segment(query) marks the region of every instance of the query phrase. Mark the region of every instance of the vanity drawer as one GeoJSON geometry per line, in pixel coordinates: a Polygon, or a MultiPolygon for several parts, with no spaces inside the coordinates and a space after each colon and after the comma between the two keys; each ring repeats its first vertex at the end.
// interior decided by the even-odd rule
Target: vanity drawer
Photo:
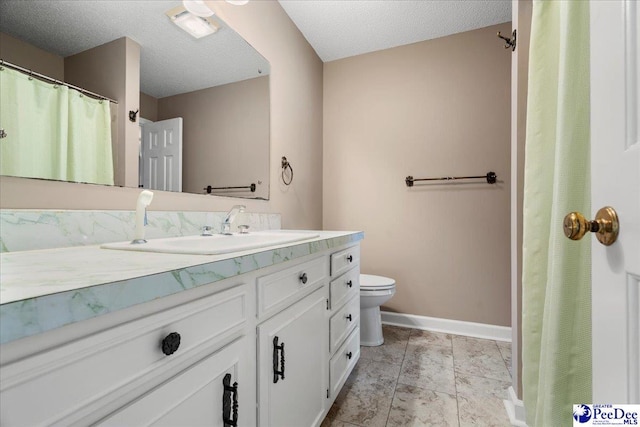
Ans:
{"type": "Polygon", "coordinates": [[[330,364],[330,384],[331,396],[335,396],[339,392],[342,385],[359,358],[360,352],[360,344],[359,327],[357,327],[351,334],[346,341],[334,355],[331,359],[330,364]]]}
{"type": "Polygon", "coordinates": [[[257,279],[258,317],[261,317],[267,313],[274,312],[289,305],[323,284],[328,277],[328,260],[326,256],[322,256],[275,273],[261,277],[257,279]]]}
{"type": "Polygon", "coordinates": [[[351,331],[359,324],[360,312],[360,300],[359,295],[354,295],[344,307],[339,310],[331,317],[330,324],[330,352],[332,352],[342,344],[342,342],[351,331]]]}
{"type": "Polygon", "coordinates": [[[338,309],[348,300],[354,295],[359,293],[360,286],[359,285],[359,280],[360,272],[358,267],[355,267],[330,283],[330,291],[331,309],[334,310],[338,309]]]}
{"type": "Polygon", "coordinates": [[[164,372],[179,369],[203,348],[214,347],[216,342],[224,343],[223,339],[239,333],[247,318],[247,286],[242,285],[168,310],[126,323],[88,337],[3,367],[0,385],[0,399],[2,403],[2,424],[11,425],[70,424],[104,408],[127,393],[137,393],[153,386],[150,381],[164,372]],[[180,343],[176,352],[170,355],[164,355],[162,348],[163,339],[173,332],[180,334],[180,343]]]}
{"type": "Polygon", "coordinates": [[[331,276],[336,277],[346,271],[354,265],[359,264],[360,254],[359,246],[354,246],[331,255],[331,276]]]}

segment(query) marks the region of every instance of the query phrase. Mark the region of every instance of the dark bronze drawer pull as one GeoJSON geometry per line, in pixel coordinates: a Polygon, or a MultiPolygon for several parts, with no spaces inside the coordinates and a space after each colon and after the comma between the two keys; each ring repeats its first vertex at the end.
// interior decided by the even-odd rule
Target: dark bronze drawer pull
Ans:
{"type": "Polygon", "coordinates": [[[180,334],[176,332],[172,332],[165,337],[162,341],[161,345],[162,351],[165,355],[170,355],[176,352],[180,345],[181,338],[180,334]]]}
{"type": "Polygon", "coordinates": [[[285,374],[285,354],[284,341],[282,344],[278,345],[279,338],[276,335],[273,340],[273,372],[274,374],[273,383],[277,383],[279,379],[285,379],[284,372],[285,374]],[[280,351],[280,358],[278,358],[278,351],[280,351]]]}
{"type": "Polygon", "coordinates": [[[233,386],[230,385],[231,378],[231,374],[227,373],[223,379],[223,385],[224,389],[223,396],[223,419],[224,427],[237,427],[238,417],[238,383],[234,382],[233,386]],[[233,400],[231,400],[231,394],[233,394],[233,400]]]}

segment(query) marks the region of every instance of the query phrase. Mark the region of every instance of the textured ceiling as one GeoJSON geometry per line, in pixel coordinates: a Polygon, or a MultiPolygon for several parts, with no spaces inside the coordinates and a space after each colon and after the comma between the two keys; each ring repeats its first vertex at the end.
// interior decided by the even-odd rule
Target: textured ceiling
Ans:
{"type": "Polygon", "coordinates": [[[511,0],[309,0],[279,0],[281,5],[324,62],[426,40],[506,22],[511,21],[511,0]]]}
{"type": "Polygon", "coordinates": [[[170,22],[165,12],[181,4],[181,1],[146,1],[44,0],[1,0],[0,5],[0,30],[36,46],[61,56],[66,57],[125,36],[129,37],[141,45],[141,91],[156,97],[163,97],[256,77],[260,68],[262,75],[269,73],[269,63],[236,33],[214,16],[223,27],[215,34],[197,40],[170,22]]]}

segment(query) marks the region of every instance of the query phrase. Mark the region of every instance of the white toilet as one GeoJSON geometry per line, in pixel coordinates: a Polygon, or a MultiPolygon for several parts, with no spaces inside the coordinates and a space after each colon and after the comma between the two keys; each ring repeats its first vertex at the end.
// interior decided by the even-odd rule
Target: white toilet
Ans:
{"type": "Polygon", "coordinates": [[[392,298],[395,293],[395,280],[385,277],[365,274],[361,274],[360,277],[360,344],[364,346],[378,346],[384,343],[381,320],[380,306],[392,298]]]}

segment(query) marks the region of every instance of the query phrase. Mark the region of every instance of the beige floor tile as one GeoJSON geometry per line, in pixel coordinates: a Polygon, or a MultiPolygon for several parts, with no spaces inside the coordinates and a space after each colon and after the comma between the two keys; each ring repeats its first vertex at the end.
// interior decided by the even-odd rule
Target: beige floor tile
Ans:
{"type": "Polygon", "coordinates": [[[511,343],[508,342],[496,341],[497,345],[505,363],[511,375],[512,375],[512,348],[511,343]]]}
{"type": "Polygon", "coordinates": [[[331,418],[327,417],[322,422],[320,427],[360,427],[359,425],[355,424],[347,423],[342,421],[330,419],[331,418]]]}
{"type": "Polygon", "coordinates": [[[511,377],[495,341],[454,336],[452,341],[453,345],[454,365],[455,371],[462,374],[496,379],[503,381],[510,381],[511,377]]]}
{"type": "Polygon", "coordinates": [[[328,415],[333,421],[340,421],[368,427],[385,426],[388,414],[400,369],[400,365],[391,365],[379,362],[364,360],[360,360],[339,394],[328,415]]]}
{"type": "Polygon", "coordinates": [[[451,394],[455,395],[456,392],[452,350],[446,347],[430,346],[426,344],[415,345],[409,343],[398,381],[399,383],[451,394]]]}
{"type": "Polygon", "coordinates": [[[387,325],[383,325],[383,335],[386,343],[406,342],[414,329],[387,325]]]}
{"type": "Polygon", "coordinates": [[[449,394],[437,392],[407,385],[399,384],[396,390],[389,416],[387,426],[399,426],[403,427],[414,426],[458,426],[458,418],[456,398],[449,394]]]}
{"type": "Polygon", "coordinates": [[[479,396],[473,397],[459,396],[458,397],[458,404],[461,427],[509,427],[510,423],[502,400],[494,397],[479,396]]]}
{"type": "Polygon", "coordinates": [[[364,359],[400,365],[403,360],[411,329],[388,326],[383,326],[383,335],[385,340],[384,344],[380,346],[370,347],[365,346],[361,347],[361,358],[364,359]]]}
{"type": "Polygon", "coordinates": [[[370,385],[359,383],[355,383],[350,386],[345,386],[339,395],[334,404],[329,412],[329,416],[334,422],[339,421],[370,427],[385,427],[393,395],[393,386],[390,390],[370,385]]]}
{"type": "Polygon", "coordinates": [[[393,384],[395,387],[395,383],[397,380],[401,369],[400,365],[391,365],[389,363],[363,359],[361,357],[348,380],[355,382],[365,382],[369,383],[373,382],[385,384],[393,384]]]}
{"type": "Polygon", "coordinates": [[[385,344],[378,347],[361,347],[361,358],[340,393],[321,427],[466,426],[508,426],[509,422],[502,401],[511,382],[509,373],[511,345],[506,343],[383,325],[385,344]]]}
{"type": "Polygon", "coordinates": [[[443,333],[427,331],[413,329],[409,338],[409,344],[426,344],[438,346],[445,346],[451,348],[452,342],[452,335],[443,333]]]}
{"type": "Polygon", "coordinates": [[[402,346],[386,346],[386,345],[374,347],[367,347],[365,346],[361,347],[361,351],[360,355],[361,359],[381,362],[385,362],[390,364],[401,365],[405,354],[406,344],[402,346]]]}
{"type": "Polygon", "coordinates": [[[428,360],[446,367],[453,368],[453,352],[451,347],[435,346],[424,343],[415,344],[411,342],[407,346],[405,354],[405,360],[410,359],[415,359],[428,360]]]}
{"type": "Polygon", "coordinates": [[[461,374],[456,374],[456,389],[458,396],[467,396],[471,397],[478,396],[493,397],[501,399],[507,399],[507,390],[512,385],[511,381],[502,381],[489,378],[480,377],[461,374]]]}

